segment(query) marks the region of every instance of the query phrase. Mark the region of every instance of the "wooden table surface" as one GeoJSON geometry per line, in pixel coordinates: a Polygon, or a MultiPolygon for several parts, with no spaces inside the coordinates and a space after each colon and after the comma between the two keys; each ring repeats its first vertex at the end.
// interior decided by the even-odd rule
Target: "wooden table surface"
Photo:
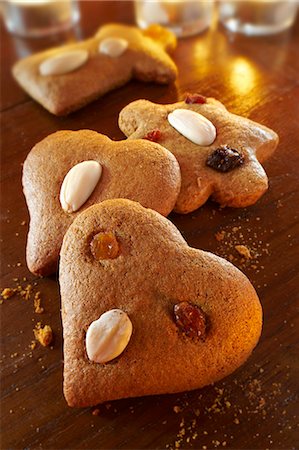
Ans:
{"type": "Polygon", "coordinates": [[[298,443],[298,365],[296,315],[298,303],[298,198],[299,140],[299,23],[288,33],[266,38],[249,38],[229,35],[215,23],[211,30],[201,35],[180,41],[174,57],[179,69],[179,77],[175,85],[161,86],[132,82],[66,118],[54,117],[32,100],[16,85],[10,74],[11,66],[20,57],[63,41],[92,35],[101,24],[111,21],[134,22],[132,3],[127,2],[84,2],[81,6],[82,20],[73,33],[45,40],[27,40],[11,36],[1,27],[2,60],[1,102],[2,118],[1,141],[1,217],[2,275],[1,288],[32,284],[35,292],[41,291],[44,314],[35,314],[32,297],[27,301],[18,294],[3,302],[0,307],[2,314],[1,340],[2,396],[2,448],[103,449],[143,449],[186,448],[207,449],[219,447],[235,449],[295,449],[298,443]],[[25,261],[25,248],[28,225],[28,214],[21,186],[22,163],[33,145],[55,130],[91,128],[116,139],[124,138],[117,125],[118,113],[128,102],[141,98],[161,103],[171,103],[181,99],[185,91],[195,91],[218,98],[233,112],[249,117],[276,130],[281,138],[276,154],[264,165],[270,180],[269,190],[256,205],[245,209],[221,209],[211,202],[192,214],[181,216],[173,214],[170,218],[177,226],[191,246],[211,251],[230,259],[245,272],[257,290],[264,310],[264,326],[261,340],[248,362],[235,373],[221,382],[201,390],[187,393],[118,401],[99,406],[98,416],[91,413],[96,409],[70,409],[62,396],[62,376],[63,364],[59,290],[56,276],[39,280],[28,272],[25,261]],[[32,351],[33,329],[38,321],[52,326],[55,336],[53,348],[44,348],[39,345],[32,351]],[[252,260],[243,261],[234,248],[237,244],[247,245],[253,254],[252,260]],[[217,240],[214,235],[222,230],[223,240],[217,240]]]}

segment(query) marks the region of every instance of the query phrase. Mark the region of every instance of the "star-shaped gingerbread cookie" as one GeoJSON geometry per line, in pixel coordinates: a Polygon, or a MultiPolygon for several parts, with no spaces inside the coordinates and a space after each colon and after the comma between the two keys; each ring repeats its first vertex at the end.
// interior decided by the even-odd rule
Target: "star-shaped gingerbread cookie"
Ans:
{"type": "Polygon", "coordinates": [[[247,359],[258,341],[262,325],[262,309],[255,291],[247,278],[230,263],[210,253],[190,248],[172,223],[159,214],[136,203],[125,199],[113,199],[90,207],[77,217],[66,233],[61,252],[59,280],[61,292],[64,345],[64,394],[69,405],[83,407],[120,398],[176,392],[200,388],[230,374],[247,359]]]}
{"type": "Polygon", "coordinates": [[[108,137],[91,130],[81,130],[79,131],[59,131],[47,137],[36,145],[28,155],[23,168],[23,187],[30,215],[30,224],[27,245],[27,264],[30,271],[39,275],[48,275],[56,271],[59,253],[65,232],[78,214],[89,206],[109,198],[129,198],[158,211],[164,215],[168,215],[174,207],[180,188],[180,169],[175,157],[160,145],[144,140],[112,142],[108,137]]]}
{"type": "Polygon", "coordinates": [[[52,113],[58,115],[64,115],[76,110],[96,99],[108,92],[125,84],[133,78],[148,82],[169,83],[175,80],[177,73],[177,68],[167,52],[173,50],[176,45],[176,37],[169,31],[156,25],[142,31],[135,27],[118,24],[110,24],[102,27],[93,38],[44,51],[25,58],[16,63],[13,68],[13,74],[16,80],[27,93],[52,113]]]}
{"type": "Polygon", "coordinates": [[[268,178],[261,164],[273,153],[278,143],[278,135],[270,129],[246,118],[230,113],[223,104],[212,98],[207,98],[198,94],[188,94],[184,101],[168,105],[155,104],[145,100],[138,100],[126,106],[121,112],[119,118],[119,127],[129,139],[148,138],[158,142],[173,153],[180,164],[182,179],[181,191],[174,210],[180,213],[188,213],[195,210],[206,202],[209,196],[222,206],[239,207],[245,207],[254,204],[264,193],[268,187],[268,178]]]}

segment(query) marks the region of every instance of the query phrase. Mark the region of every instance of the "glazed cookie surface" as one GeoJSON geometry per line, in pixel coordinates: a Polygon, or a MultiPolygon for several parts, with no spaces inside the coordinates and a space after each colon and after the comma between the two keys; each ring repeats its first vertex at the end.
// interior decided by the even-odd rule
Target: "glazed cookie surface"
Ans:
{"type": "Polygon", "coordinates": [[[102,27],[93,38],[80,42],[73,43],[34,54],[19,61],[13,66],[13,75],[22,88],[32,97],[52,113],[58,115],[67,114],[80,108],[110,91],[127,83],[133,78],[148,82],[169,83],[175,80],[177,73],[177,68],[167,52],[173,50],[176,45],[176,38],[171,32],[156,25],[142,31],[135,27],[118,24],[110,24],[102,27]]]}
{"type": "Polygon", "coordinates": [[[167,216],[173,208],[180,189],[180,169],[175,157],[160,145],[144,140],[112,142],[109,138],[94,131],[81,130],[79,131],[60,131],[50,135],[36,145],[28,155],[23,168],[23,187],[30,215],[30,224],[27,245],[27,262],[30,272],[41,275],[48,275],[56,271],[58,258],[64,234],[74,219],[83,209],[109,198],[130,198],[167,216]]]}
{"type": "Polygon", "coordinates": [[[222,206],[239,207],[245,207],[254,204],[264,193],[268,187],[268,178],[261,164],[273,153],[278,143],[278,135],[270,129],[246,118],[230,113],[223,104],[212,98],[207,98],[198,94],[188,94],[185,101],[167,105],[155,104],[145,100],[138,100],[126,106],[121,112],[119,118],[119,125],[124,134],[131,139],[150,137],[154,141],[158,142],[174,154],[180,165],[182,177],[181,191],[174,210],[180,213],[189,213],[204,204],[210,197],[222,206]]]}
{"type": "Polygon", "coordinates": [[[61,252],[59,281],[61,292],[64,345],[64,395],[69,405],[83,407],[121,398],[183,391],[202,387],[230,374],[246,360],[257,343],[261,332],[262,322],[262,311],[256,292],[246,277],[229,262],[210,253],[190,248],[174,225],[159,214],[132,201],[115,198],[90,207],[77,217],[65,235],[61,252]]]}

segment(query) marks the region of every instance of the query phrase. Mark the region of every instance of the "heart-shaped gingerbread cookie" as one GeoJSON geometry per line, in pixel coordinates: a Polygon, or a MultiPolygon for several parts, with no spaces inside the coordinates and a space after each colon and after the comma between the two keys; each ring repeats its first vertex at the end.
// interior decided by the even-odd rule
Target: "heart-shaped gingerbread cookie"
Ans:
{"type": "Polygon", "coordinates": [[[49,136],[37,144],[28,155],[23,168],[23,187],[30,214],[30,226],[27,244],[27,262],[30,272],[41,275],[48,275],[56,271],[58,258],[64,234],[76,216],[85,208],[109,198],[127,198],[140,202],[143,206],[152,208],[167,216],[173,208],[180,189],[180,169],[175,157],[160,145],[144,140],[112,142],[107,136],[88,130],[80,131],[60,131],[49,136]]]}
{"type": "Polygon", "coordinates": [[[199,388],[222,378],[234,371],[247,359],[258,341],[262,325],[262,311],[256,292],[246,277],[229,262],[210,253],[190,248],[172,223],[154,211],[126,199],[106,200],[83,211],[71,225],[64,238],[61,254],[59,279],[61,291],[64,344],[64,394],[69,406],[87,406],[115,399],[163,393],[171,393],[199,388]]]}
{"type": "Polygon", "coordinates": [[[167,105],[158,105],[145,100],[138,100],[126,106],[121,112],[119,118],[119,125],[124,134],[131,139],[150,137],[172,152],[176,157],[180,165],[182,177],[181,191],[176,204],[175,210],[180,213],[188,213],[200,207],[210,197],[222,206],[245,207],[254,204],[268,188],[268,178],[261,164],[272,154],[278,143],[278,136],[274,131],[248,119],[231,113],[219,101],[196,94],[189,94],[183,102],[167,105]]]}

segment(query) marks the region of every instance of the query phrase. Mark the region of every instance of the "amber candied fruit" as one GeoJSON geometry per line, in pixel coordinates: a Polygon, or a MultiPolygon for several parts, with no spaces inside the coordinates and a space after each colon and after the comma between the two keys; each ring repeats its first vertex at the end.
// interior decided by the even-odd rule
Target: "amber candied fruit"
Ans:
{"type": "Polygon", "coordinates": [[[152,39],[158,43],[163,46],[166,51],[169,52],[173,51],[176,47],[177,41],[175,35],[164,27],[161,26],[157,24],[153,24],[149,26],[149,27],[142,31],[143,35],[152,39]]]}
{"type": "Polygon", "coordinates": [[[115,236],[112,232],[100,232],[94,236],[90,244],[91,252],[96,260],[108,259],[112,259],[116,258],[119,254],[119,244],[115,236]]]}
{"type": "Polygon", "coordinates": [[[184,301],[174,305],[174,316],[176,324],[182,332],[191,338],[199,338],[204,340],[206,336],[207,326],[207,319],[206,315],[199,306],[187,301],[184,301]]]}
{"type": "Polygon", "coordinates": [[[206,97],[200,94],[196,93],[195,94],[187,93],[185,99],[185,103],[188,104],[205,104],[207,101],[206,97]]]}

